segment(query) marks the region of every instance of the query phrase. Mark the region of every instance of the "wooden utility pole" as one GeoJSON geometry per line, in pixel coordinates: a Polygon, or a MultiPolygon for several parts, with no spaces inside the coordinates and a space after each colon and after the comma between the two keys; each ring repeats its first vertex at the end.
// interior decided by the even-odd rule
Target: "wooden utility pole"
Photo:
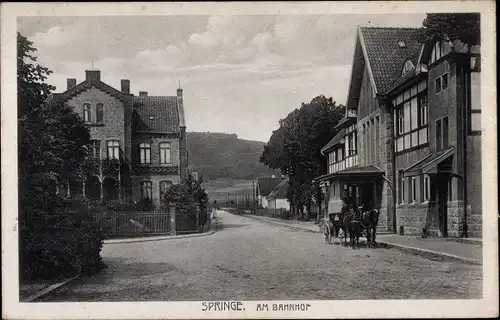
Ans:
{"type": "Polygon", "coordinates": [[[252,210],[253,214],[256,214],[255,199],[255,182],[256,181],[252,180],[252,210]]]}

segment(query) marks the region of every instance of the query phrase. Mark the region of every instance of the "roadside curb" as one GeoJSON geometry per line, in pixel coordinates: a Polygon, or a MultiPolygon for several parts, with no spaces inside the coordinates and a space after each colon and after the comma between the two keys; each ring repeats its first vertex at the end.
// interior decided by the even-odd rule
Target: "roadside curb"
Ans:
{"type": "Polygon", "coordinates": [[[50,286],[30,296],[25,299],[23,299],[19,302],[36,302],[45,297],[46,297],[55,291],[60,289],[65,286],[69,285],[78,280],[83,278],[83,275],[78,275],[73,277],[62,282],[57,283],[50,286]]]}
{"type": "Polygon", "coordinates": [[[456,262],[460,262],[465,264],[476,265],[482,265],[482,261],[475,259],[467,258],[446,253],[440,252],[408,246],[397,244],[392,243],[385,241],[378,241],[379,246],[384,247],[388,249],[395,249],[409,254],[416,255],[432,260],[447,261],[456,262]]]}
{"type": "Polygon", "coordinates": [[[260,218],[255,216],[249,215],[241,215],[241,216],[249,218],[256,220],[263,221],[271,224],[278,225],[286,227],[295,229],[299,229],[303,231],[315,233],[321,233],[321,230],[319,230],[319,226],[317,230],[306,228],[299,226],[295,226],[290,224],[277,222],[271,220],[265,219],[260,218]]]}
{"type": "Polygon", "coordinates": [[[458,242],[459,243],[470,244],[481,245],[481,247],[483,243],[482,240],[466,238],[447,238],[446,241],[458,242]]]}
{"type": "MultiPolygon", "coordinates": [[[[432,260],[447,261],[460,262],[465,264],[476,265],[482,265],[482,261],[475,259],[467,258],[446,253],[424,249],[392,243],[384,240],[380,240],[377,242],[380,247],[388,249],[393,249],[401,251],[408,254],[419,256],[432,260]]],[[[271,224],[283,226],[295,229],[299,229],[304,231],[316,233],[321,233],[320,229],[314,230],[298,226],[294,226],[289,224],[277,222],[248,215],[244,215],[242,216],[257,220],[266,222],[271,224]]]]}
{"type": "Polygon", "coordinates": [[[140,238],[118,239],[114,239],[104,240],[104,244],[111,244],[132,243],[136,243],[156,241],[172,240],[186,238],[199,237],[211,235],[215,233],[215,232],[216,231],[212,230],[210,231],[201,233],[181,235],[171,236],[166,236],[146,237],[140,238]]]}

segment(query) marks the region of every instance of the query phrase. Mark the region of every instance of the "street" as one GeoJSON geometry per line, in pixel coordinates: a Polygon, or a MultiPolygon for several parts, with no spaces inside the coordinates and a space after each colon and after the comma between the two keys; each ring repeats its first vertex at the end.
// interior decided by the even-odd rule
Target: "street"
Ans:
{"type": "Polygon", "coordinates": [[[300,300],[321,299],[329,300],[368,299],[451,299],[480,298],[482,294],[482,267],[455,263],[433,261],[392,250],[380,248],[375,249],[362,247],[358,251],[338,245],[335,238],[333,244],[326,244],[321,234],[295,230],[232,214],[218,210],[217,217],[222,223],[223,228],[212,235],[198,237],[133,243],[105,244],[103,250],[103,258],[108,267],[99,274],[76,283],[50,296],[46,301],[148,301],[189,300],[300,300]]]}

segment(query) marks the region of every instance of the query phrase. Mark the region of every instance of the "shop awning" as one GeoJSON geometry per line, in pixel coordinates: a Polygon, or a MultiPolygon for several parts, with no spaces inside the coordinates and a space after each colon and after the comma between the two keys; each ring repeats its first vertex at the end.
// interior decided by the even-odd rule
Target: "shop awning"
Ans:
{"type": "Polygon", "coordinates": [[[431,175],[439,173],[449,173],[453,175],[458,175],[452,172],[451,165],[445,166],[441,165],[443,164],[454,155],[454,147],[448,149],[433,153],[404,170],[403,171],[403,176],[408,177],[428,174],[431,175]]]}
{"type": "Polygon", "coordinates": [[[374,166],[369,166],[348,168],[348,169],[333,173],[320,176],[315,179],[315,181],[322,182],[326,181],[339,180],[346,182],[359,183],[364,183],[371,182],[375,179],[383,177],[384,171],[374,166]]]}

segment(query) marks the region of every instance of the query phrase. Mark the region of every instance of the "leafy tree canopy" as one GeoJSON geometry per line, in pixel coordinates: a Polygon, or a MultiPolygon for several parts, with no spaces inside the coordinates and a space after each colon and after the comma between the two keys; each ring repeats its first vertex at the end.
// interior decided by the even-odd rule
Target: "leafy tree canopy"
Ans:
{"type": "Polygon", "coordinates": [[[314,178],[325,173],[327,165],[325,156],[321,154],[321,150],[338,131],[335,126],[342,118],[345,110],[343,106],[337,104],[331,99],[321,95],[314,98],[308,103],[302,103],[301,107],[293,111],[284,119],[280,120],[280,127],[274,131],[269,141],[265,146],[259,161],[273,169],[279,169],[289,177],[289,185],[287,197],[291,204],[300,208],[311,203],[312,197],[316,197],[317,189],[311,184],[314,178]]]}
{"type": "Polygon", "coordinates": [[[433,13],[427,15],[423,22],[423,29],[418,38],[422,41],[429,40],[436,36],[439,39],[452,41],[459,40],[471,46],[480,45],[480,13],[433,13]]]}

